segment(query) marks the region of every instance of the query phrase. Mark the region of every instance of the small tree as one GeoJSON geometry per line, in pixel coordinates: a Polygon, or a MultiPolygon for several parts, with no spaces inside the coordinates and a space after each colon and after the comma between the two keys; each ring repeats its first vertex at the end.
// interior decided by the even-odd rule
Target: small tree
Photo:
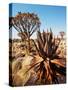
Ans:
{"type": "Polygon", "coordinates": [[[63,38],[65,34],[66,33],[62,31],[60,32],[61,38],[62,40],[63,38]]]}
{"type": "Polygon", "coordinates": [[[28,37],[24,35],[24,32],[20,33],[18,33],[18,36],[21,38],[22,42],[26,40],[27,38],[28,37]]]}
{"type": "MultiPolygon", "coordinates": [[[[19,12],[14,18],[13,16],[12,22],[10,25],[11,27],[11,24],[12,24],[15,29],[20,33],[24,33],[23,35],[26,37],[27,37],[28,43],[28,49],[30,52],[30,38],[35,31],[39,30],[40,26],[40,22],[38,16],[36,14],[32,13],[23,13],[19,12]]],[[[22,35],[23,34],[21,34],[21,35],[22,35]]]]}

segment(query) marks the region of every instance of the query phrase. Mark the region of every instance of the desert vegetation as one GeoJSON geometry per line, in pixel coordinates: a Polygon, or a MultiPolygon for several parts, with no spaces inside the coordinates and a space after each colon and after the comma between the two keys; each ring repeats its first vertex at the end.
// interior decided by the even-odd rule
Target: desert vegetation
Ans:
{"type": "Polygon", "coordinates": [[[60,45],[62,41],[62,44],[65,40],[65,38],[63,37],[65,33],[62,30],[60,33],[61,37],[59,39],[58,37],[56,38],[53,33],[51,27],[50,30],[43,30],[43,32],[41,32],[40,27],[41,21],[40,23],[40,19],[37,14],[31,13],[23,13],[19,12],[15,17],[10,17],[9,20],[9,30],[13,30],[12,29],[13,26],[18,32],[18,37],[19,35],[20,39],[9,39],[9,84],[13,86],[18,86],[35,85],[41,85],[52,84],[56,84],[65,83],[66,81],[66,49],[66,45],[60,45]],[[32,36],[35,31],[37,35],[37,37],[36,39],[32,39],[31,36],[32,36]],[[63,52],[62,54],[62,50],[61,46],[63,46],[63,52]]]}

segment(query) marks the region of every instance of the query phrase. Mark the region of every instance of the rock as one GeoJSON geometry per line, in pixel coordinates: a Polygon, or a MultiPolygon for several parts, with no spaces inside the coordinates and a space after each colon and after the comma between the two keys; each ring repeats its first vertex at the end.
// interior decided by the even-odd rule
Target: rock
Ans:
{"type": "Polygon", "coordinates": [[[23,60],[22,61],[17,60],[12,63],[13,84],[14,86],[20,86],[21,84],[22,86],[26,84],[27,81],[29,80],[31,74],[31,71],[27,72],[30,66],[30,64],[32,60],[34,58],[30,56],[27,56],[23,58],[23,60]],[[27,73],[26,73],[27,72],[27,73]]]}

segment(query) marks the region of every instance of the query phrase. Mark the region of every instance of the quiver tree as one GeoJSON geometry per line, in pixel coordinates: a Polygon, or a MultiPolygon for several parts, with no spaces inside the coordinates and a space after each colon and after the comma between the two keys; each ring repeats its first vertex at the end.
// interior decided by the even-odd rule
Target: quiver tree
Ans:
{"type": "MultiPolygon", "coordinates": [[[[40,27],[40,22],[38,16],[35,14],[34,13],[22,13],[20,12],[15,17],[13,17],[12,21],[11,21],[12,23],[10,23],[10,26],[11,26],[11,24],[12,24],[13,27],[20,33],[23,33],[24,36],[27,37],[27,40],[28,40],[28,49],[30,51],[30,38],[35,31],[39,30],[40,27]],[[24,33],[23,32],[24,32],[24,33]]],[[[11,19],[10,19],[11,20],[11,19]]]]}
{"type": "Polygon", "coordinates": [[[43,31],[43,33],[39,33],[41,32],[39,30],[37,36],[37,41],[35,41],[37,42],[33,41],[37,51],[40,57],[42,57],[43,60],[34,64],[30,67],[26,73],[30,70],[35,67],[36,68],[36,72],[38,76],[37,81],[35,82],[40,81],[40,84],[46,84],[59,83],[58,77],[61,76],[65,76],[66,74],[66,67],[62,64],[61,59],[66,59],[59,56],[60,52],[56,51],[58,50],[58,47],[60,42],[57,43],[59,44],[56,44],[55,39],[53,36],[53,34],[50,28],[50,32],[47,32],[47,33],[43,31]]]}

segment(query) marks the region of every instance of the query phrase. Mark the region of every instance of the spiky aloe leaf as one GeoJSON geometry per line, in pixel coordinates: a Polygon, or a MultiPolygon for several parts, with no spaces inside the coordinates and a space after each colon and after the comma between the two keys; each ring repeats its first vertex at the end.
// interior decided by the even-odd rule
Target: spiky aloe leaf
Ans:
{"type": "Polygon", "coordinates": [[[59,83],[58,77],[59,75],[58,74],[65,76],[66,76],[66,67],[65,67],[60,63],[55,61],[56,59],[60,60],[64,58],[59,56],[60,53],[57,53],[57,48],[58,50],[59,42],[56,46],[55,37],[54,39],[52,31],[50,28],[50,32],[45,33],[44,30],[42,34],[40,31],[39,31],[37,35],[38,35],[37,38],[36,42],[34,42],[34,44],[39,55],[39,56],[43,58],[43,61],[41,62],[37,65],[37,64],[31,67],[28,71],[32,68],[35,67],[37,68],[37,71],[36,72],[38,76],[38,79],[35,81],[39,80],[40,83],[43,84],[41,83],[46,84],[59,83]]]}

